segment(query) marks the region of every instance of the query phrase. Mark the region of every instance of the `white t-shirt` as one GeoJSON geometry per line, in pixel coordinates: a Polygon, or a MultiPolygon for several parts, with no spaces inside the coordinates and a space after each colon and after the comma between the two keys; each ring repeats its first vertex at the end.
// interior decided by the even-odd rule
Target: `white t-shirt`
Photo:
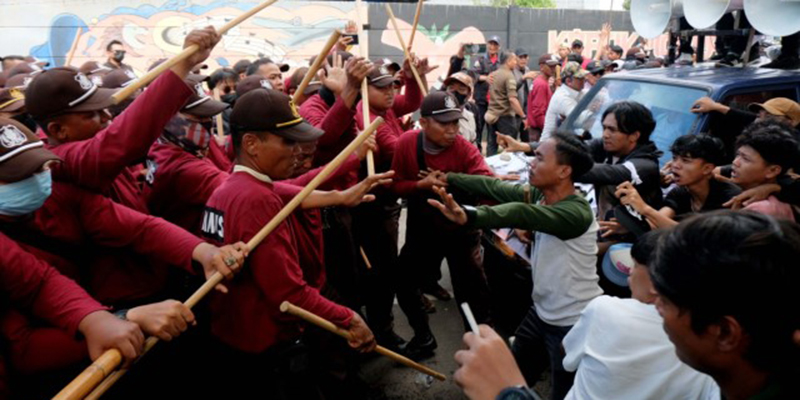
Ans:
{"type": "Polygon", "coordinates": [[[545,115],[545,122],[543,127],[541,140],[548,138],[557,131],[559,119],[566,119],[575,107],[576,107],[584,92],[578,91],[571,88],[567,84],[563,84],[553,93],[545,115]]]}
{"type": "Polygon", "coordinates": [[[673,345],[662,328],[662,320],[654,306],[642,303],[634,299],[621,299],[605,295],[596,298],[587,305],[577,323],[566,336],[562,343],[566,353],[563,363],[566,370],[577,372],[573,387],[567,395],[565,400],[642,400],[646,399],[703,400],[718,400],[720,396],[719,388],[712,378],[689,367],[678,359],[673,345]]]}

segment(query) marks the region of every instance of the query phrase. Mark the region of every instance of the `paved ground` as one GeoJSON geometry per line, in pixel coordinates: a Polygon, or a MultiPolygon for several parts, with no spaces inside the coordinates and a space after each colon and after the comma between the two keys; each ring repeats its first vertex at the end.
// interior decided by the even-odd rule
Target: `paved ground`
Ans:
{"type": "MultiPolygon", "coordinates": [[[[455,300],[444,302],[431,298],[438,311],[430,316],[430,323],[439,345],[435,357],[422,363],[446,375],[449,379],[443,382],[435,380],[415,370],[401,366],[383,357],[377,357],[367,361],[362,369],[362,378],[371,386],[370,397],[376,400],[393,400],[406,399],[435,400],[466,399],[461,390],[452,380],[452,376],[457,367],[453,357],[454,353],[463,347],[462,340],[464,329],[455,300]]],[[[412,336],[412,331],[399,307],[395,304],[394,311],[396,332],[408,341],[412,336]]],[[[442,268],[443,278],[440,283],[452,293],[449,271],[445,264],[442,268]]],[[[542,381],[535,386],[538,392],[549,396],[549,383],[542,381]]],[[[400,226],[400,246],[404,242],[405,210],[402,212],[400,226]]]]}

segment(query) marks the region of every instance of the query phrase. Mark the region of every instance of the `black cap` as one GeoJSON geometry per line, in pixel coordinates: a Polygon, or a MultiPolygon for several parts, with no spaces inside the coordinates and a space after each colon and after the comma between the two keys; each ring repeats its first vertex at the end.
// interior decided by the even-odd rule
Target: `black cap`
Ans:
{"type": "Polygon", "coordinates": [[[515,50],[515,54],[519,57],[528,56],[529,54],[527,50],[523,48],[518,48],[515,50]]]}
{"type": "Polygon", "coordinates": [[[592,61],[587,65],[586,70],[590,72],[592,74],[596,74],[600,72],[604,72],[605,71],[607,66],[611,64],[609,61],[605,60],[599,61],[595,60],[593,61],[592,61]]]}
{"type": "Polygon", "coordinates": [[[386,65],[377,65],[380,63],[376,63],[375,67],[371,71],[367,76],[367,79],[369,84],[379,88],[383,88],[391,85],[395,83],[400,83],[400,80],[395,77],[387,67],[386,65]]]}
{"type": "Polygon", "coordinates": [[[308,123],[300,116],[297,107],[289,96],[280,91],[269,89],[259,89],[249,91],[237,100],[230,117],[230,121],[241,132],[269,132],[297,142],[309,142],[318,139],[324,132],[308,123]]]}
{"type": "Polygon", "coordinates": [[[454,96],[445,91],[433,91],[423,99],[420,111],[422,117],[430,117],[441,123],[449,123],[463,118],[462,110],[458,105],[458,103],[454,96]]]}
{"type": "Polygon", "coordinates": [[[583,48],[584,46],[583,42],[581,40],[577,39],[572,42],[571,47],[574,48],[578,47],[579,48],[583,48]]]}
{"type": "Polygon", "coordinates": [[[621,57],[624,53],[624,49],[621,46],[617,45],[612,45],[611,47],[610,45],[610,50],[615,53],[619,54],[621,57]]]}
{"type": "Polygon", "coordinates": [[[499,36],[495,35],[492,35],[487,41],[487,43],[492,42],[496,42],[499,46],[501,43],[499,36]]]}
{"type": "Polygon", "coordinates": [[[226,109],[229,105],[223,102],[215,100],[206,93],[202,85],[202,83],[208,79],[209,76],[193,74],[189,74],[185,80],[186,84],[193,88],[195,93],[191,95],[180,112],[203,118],[208,118],[220,113],[226,109]]]}

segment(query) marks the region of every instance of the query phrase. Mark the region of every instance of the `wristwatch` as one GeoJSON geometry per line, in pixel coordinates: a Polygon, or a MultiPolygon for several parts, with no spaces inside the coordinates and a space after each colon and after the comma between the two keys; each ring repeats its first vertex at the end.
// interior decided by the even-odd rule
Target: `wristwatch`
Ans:
{"type": "Polygon", "coordinates": [[[128,321],[127,316],[129,309],[121,309],[114,312],[114,316],[124,321],[128,321]]]}
{"type": "Polygon", "coordinates": [[[533,393],[530,389],[522,385],[518,385],[520,386],[515,386],[506,388],[501,391],[496,398],[496,400],[537,400],[540,398],[533,393]]]}

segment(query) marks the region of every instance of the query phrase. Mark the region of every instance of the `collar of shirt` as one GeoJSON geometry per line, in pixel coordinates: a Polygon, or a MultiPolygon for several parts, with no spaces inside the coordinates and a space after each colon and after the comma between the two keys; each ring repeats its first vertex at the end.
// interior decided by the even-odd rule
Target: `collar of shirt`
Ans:
{"type": "Polygon", "coordinates": [[[565,84],[562,84],[561,88],[564,88],[565,92],[565,94],[572,98],[577,99],[581,96],[582,92],[574,89],[565,84]]]}
{"type": "Polygon", "coordinates": [[[272,179],[268,176],[264,174],[260,173],[256,171],[251,168],[241,165],[235,165],[232,172],[244,172],[249,174],[258,180],[267,183],[273,183],[272,179]]]}

